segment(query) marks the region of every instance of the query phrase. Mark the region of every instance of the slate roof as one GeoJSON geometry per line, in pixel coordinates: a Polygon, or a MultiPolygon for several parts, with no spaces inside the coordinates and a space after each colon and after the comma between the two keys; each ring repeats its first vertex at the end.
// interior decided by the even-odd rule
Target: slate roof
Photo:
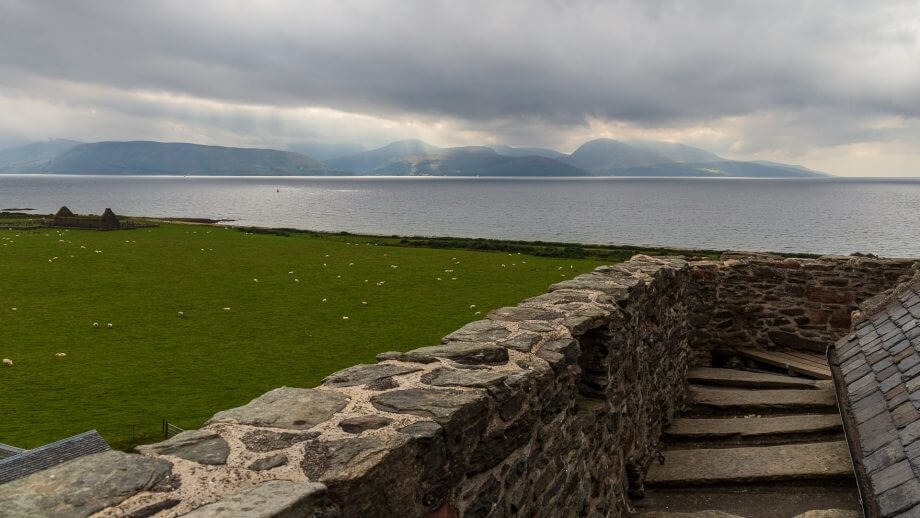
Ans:
{"type": "Polygon", "coordinates": [[[94,430],[83,433],[30,450],[22,450],[17,454],[0,459],[0,485],[85,455],[107,451],[111,449],[102,437],[94,430]]]}
{"type": "Polygon", "coordinates": [[[920,283],[916,277],[912,281],[901,286],[872,308],[866,318],[855,325],[854,332],[839,341],[830,355],[845,422],[864,497],[870,504],[866,515],[888,517],[920,517],[920,283]]]}

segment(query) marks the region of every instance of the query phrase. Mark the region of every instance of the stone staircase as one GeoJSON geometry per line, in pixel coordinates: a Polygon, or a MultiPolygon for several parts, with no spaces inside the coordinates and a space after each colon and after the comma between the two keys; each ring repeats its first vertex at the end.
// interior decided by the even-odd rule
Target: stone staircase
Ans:
{"type": "Polygon", "coordinates": [[[781,375],[713,368],[692,368],[688,373],[688,398],[685,411],[665,432],[664,462],[652,464],[645,480],[645,497],[632,501],[639,517],[712,517],[779,518],[800,516],[845,517],[861,516],[856,485],[831,382],[781,375]],[[803,514],[821,509],[824,514],[803,514]]]}

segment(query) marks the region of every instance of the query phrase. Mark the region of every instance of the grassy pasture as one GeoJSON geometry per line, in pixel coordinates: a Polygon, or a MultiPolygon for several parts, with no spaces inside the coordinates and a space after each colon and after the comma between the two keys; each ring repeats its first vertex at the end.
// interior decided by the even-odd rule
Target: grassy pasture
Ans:
{"type": "Polygon", "coordinates": [[[183,428],[195,428],[217,411],[244,403],[263,392],[282,385],[311,387],[330,373],[353,364],[371,362],[378,352],[435,344],[445,334],[493,309],[543,292],[549,284],[582,273],[610,260],[539,257],[514,253],[394,246],[396,239],[332,235],[294,234],[287,236],[242,233],[233,228],[166,223],[158,228],[108,232],[53,229],[0,231],[0,357],[14,360],[14,367],[0,366],[0,442],[29,448],[96,427],[116,448],[158,439],[162,417],[183,428]]]}

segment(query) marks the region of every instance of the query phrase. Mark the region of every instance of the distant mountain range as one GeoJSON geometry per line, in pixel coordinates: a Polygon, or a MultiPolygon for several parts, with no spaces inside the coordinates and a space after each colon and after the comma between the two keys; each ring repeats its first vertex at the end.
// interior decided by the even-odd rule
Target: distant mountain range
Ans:
{"type": "Polygon", "coordinates": [[[417,140],[397,141],[377,149],[364,151],[360,145],[344,143],[305,143],[288,145],[289,149],[308,152],[321,156],[321,160],[300,152],[144,141],[87,143],[59,139],[25,145],[0,151],[0,172],[13,173],[102,174],[149,174],[302,176],[321,175],[466,176],[668,176],[693,177],[814,177],[827,175],[800,166],[764,161],[751,162],[726,160],[708,151],[677,143],[642,141],[623,142],[610,139],[598,139],[587,142],[569,155],[547,148],[521,148],[502,145],[442,148],[417,140]]]}

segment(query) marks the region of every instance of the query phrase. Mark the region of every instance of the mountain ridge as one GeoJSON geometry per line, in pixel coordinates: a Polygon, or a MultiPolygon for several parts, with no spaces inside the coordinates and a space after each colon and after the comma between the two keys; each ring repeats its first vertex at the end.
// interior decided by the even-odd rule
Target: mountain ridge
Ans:
{"type": "MultiPolygon", "coordinates": [[[[815,177],[828,175],[804,167],[765,161],[744,161],[728,160],[706,150],[672,142],[640,141],[625,142],[607,138],[588,140],[569,155],[547,148],[512,147],[500,145],[441,147],[416,139],[395,141],[381,147],[321,161],[302,153],[263,148],[247,148],[205,145],[179,142],[133,141],[111,141],[84,143],[60,139],[28,144],[0,151],[0,172],[15,173],[104,174],[169,174],[263,176],[382,175],[416,176],[604,176],[755,177],[815,177]]],[[[321,143],[316,149],[327,156],[337,150],[356,149],[356,144],[321,143]]]]}

